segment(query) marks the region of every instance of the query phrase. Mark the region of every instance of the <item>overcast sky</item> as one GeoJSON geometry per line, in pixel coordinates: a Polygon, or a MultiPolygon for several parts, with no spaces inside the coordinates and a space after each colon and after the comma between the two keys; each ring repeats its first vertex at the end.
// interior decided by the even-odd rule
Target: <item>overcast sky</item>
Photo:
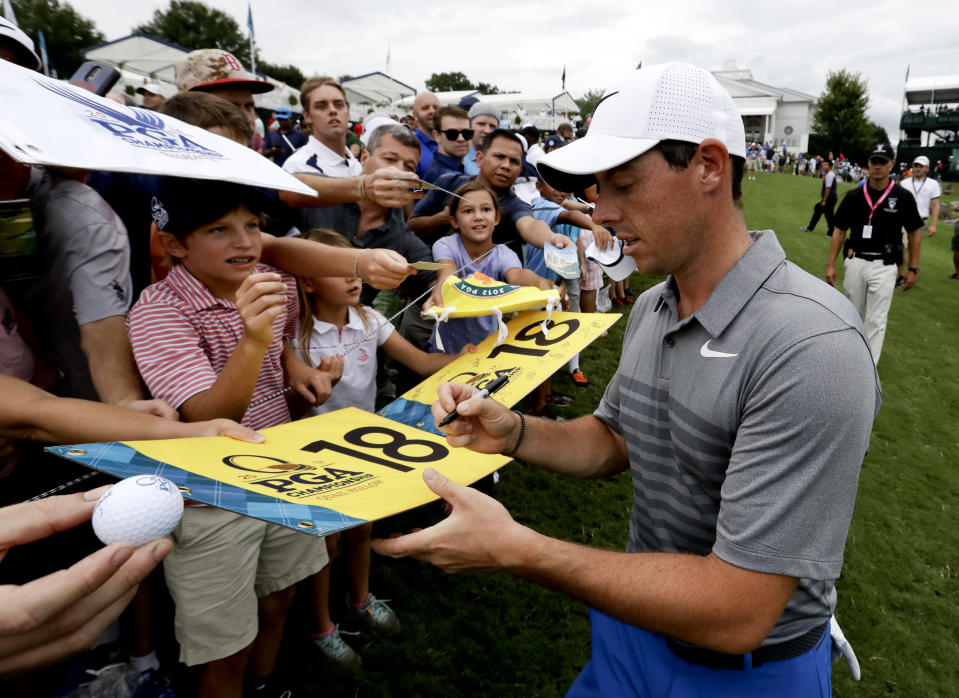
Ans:
{"type": "MultiPolygon", "coordinates": [[[[492,83],[505,90],[559,93],[561,72],[566,65],[566,89],[576,98],[591,88],[602,88],[641,61],[645,64],[682,60],[711,69],[721,69],[728,59],[752,70],[754,80],[819,96],[829,71],[843,68],[861,73],[870,87],[870,118],[884,127],[896,143],[907,65],[911,77],[959,74],[959,37],[951,4],[925,1],[784,3],[758,0],[730,0],[720,3],[697,0],[669,3],[630,3],[623,0],[594,0],[586,2],[530,0],[515,4],[435,2],[430,3],[372,0],[333,3],[308,0],[252,0],[257,45],[266,60],[279,64],[294,63],[306,74],[355,75],[384,70],[389,45],[392,76],[420,90],[432,72],[462,71],[471,81],[492,83]]],[[[112,40],[126,35],[134,25],[150,20],[155,9],[169,7],[169,0],[67,0],[112,40]]],[[[232,15],[245,32],[247,0],[205,0],[207,4],[232,15]]]]}

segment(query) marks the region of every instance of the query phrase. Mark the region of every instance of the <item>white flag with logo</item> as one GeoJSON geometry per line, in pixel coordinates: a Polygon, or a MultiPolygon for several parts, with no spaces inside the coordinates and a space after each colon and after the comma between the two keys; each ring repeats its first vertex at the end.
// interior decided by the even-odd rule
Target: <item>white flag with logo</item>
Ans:
{"type": "Polygon", "coordinates": [[[143,109],[124,106],[83,89],[7,62],[0,60],[0,147],[16,160],[26,163],[94,170],[154,174],[229,181],[247,185],[316,195],[313,190],[256,152],[233,141],[164,115],[143,109]]]}

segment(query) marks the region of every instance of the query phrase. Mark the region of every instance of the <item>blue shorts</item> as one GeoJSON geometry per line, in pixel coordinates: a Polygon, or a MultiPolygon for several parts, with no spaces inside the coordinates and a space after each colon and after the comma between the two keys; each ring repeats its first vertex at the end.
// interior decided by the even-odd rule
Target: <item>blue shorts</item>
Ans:
{"type": "Polygon", "coordinates": [[[811,650],[792,659],[765,663],[756,668],[736,669],[714,669],[689,663],[674,654],[667,646],[665,637],[636,628],[597,611],[590,609],[592,656],[567,693],[567,698],[622,696],[639,696],[655,698],[709,698],[808,697],[831,697],[831,642],[828,626],[817,645],[811,650]]]}

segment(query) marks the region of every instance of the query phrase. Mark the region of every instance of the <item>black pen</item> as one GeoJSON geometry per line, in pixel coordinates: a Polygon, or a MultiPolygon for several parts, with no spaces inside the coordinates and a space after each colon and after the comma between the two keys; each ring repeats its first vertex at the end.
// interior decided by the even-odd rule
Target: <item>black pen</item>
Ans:
{"type": "MultiPolygon", "coordinates": [[[[494,380],[485,388],[479,391],[478,395],[485,399],[508,383],[508,376],[504,375],[499,377],[494,380]]],[[[454,421],[461,416],[455,409],[445,417],[441,421],[438,426],[441,427],[446,426],[454,421]]]]}

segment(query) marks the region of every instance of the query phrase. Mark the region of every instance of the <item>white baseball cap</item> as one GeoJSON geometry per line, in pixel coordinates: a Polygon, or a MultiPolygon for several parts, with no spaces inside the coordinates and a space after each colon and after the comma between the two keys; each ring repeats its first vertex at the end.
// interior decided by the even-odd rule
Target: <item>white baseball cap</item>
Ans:
{"type": "Polygon", "coordinates": [[[364,146],[368,145],[368,141],[375,130],[386,125],[401,125],[391,117],[385,114],[379,112],[375,112],[366,116],[363,121],[363,132],[360,139],[364,146]]]}
{"type": "Polygon", "coordinates": [[[928,167],[930,166],[929,158],[923,155],[919,155],[914,159],[913,164],[916,164],[928,167]]]}
{"type": "Polygon", "coordinates": [[[136,88],[135,92],[142,95],[148,93],[159,96],[165,96],[162,89],[159,84],[152,82],[146,82],[136,88]]]}
{"type": "Polygon", "coordinates": [[[16,63],[21,66],[36,70],[42,69],[42,62],[35,50],[34,41],[16,25],[5,18],[0,17],[0,41],[6,44],[16,52],[16,63]]]}
{"type": "Polygon", "coordinates": [[[745,136],[742,118],[732,98],[709,71],[689,64],[675,62],[650,66],[634,71],[607,91],[595,110],[586,136],[544,156],[536,164],[541,177],[559,191],[577,191],[594,183],[594,174],[621,165],[646,152],[664,140],[677,140],[698,144],[711,137],[723,143],[730,154],[746,158],[745,136]]]}

